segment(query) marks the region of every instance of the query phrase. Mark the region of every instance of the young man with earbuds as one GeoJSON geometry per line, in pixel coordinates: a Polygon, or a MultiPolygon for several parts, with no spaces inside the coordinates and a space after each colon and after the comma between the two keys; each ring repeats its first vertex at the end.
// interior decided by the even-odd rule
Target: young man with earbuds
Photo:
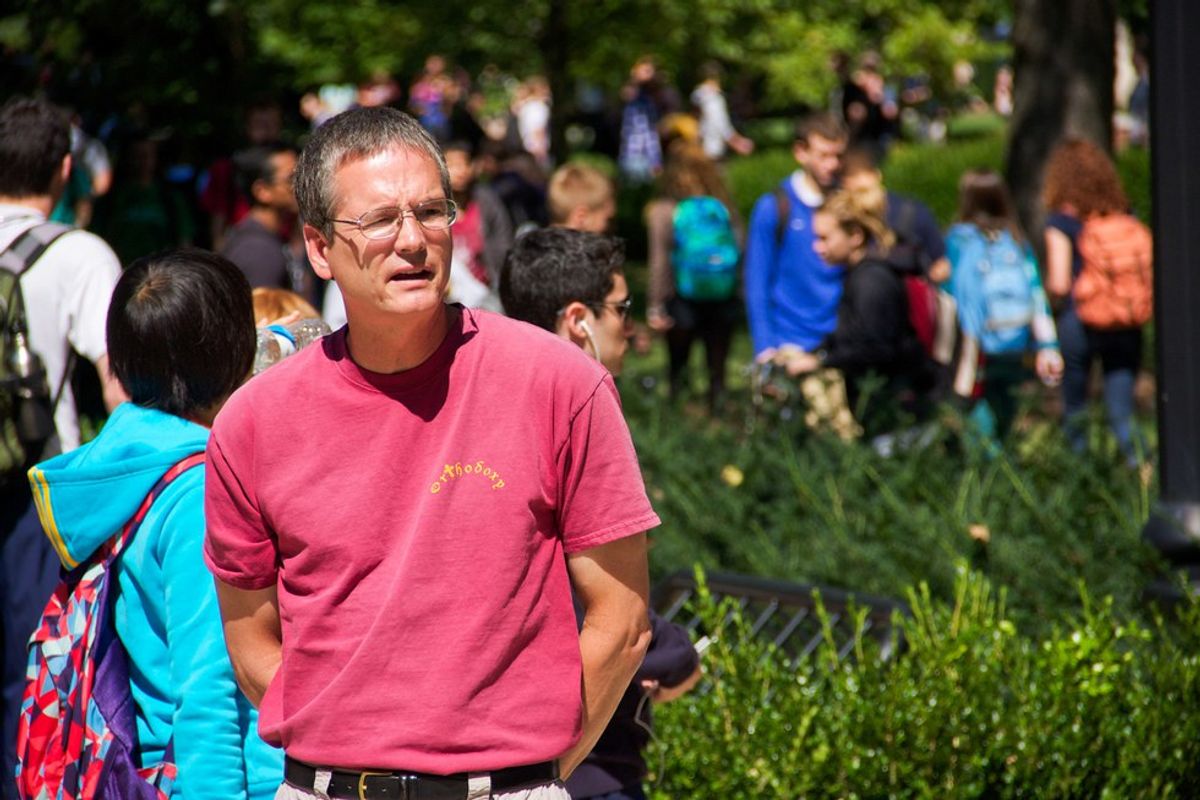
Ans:
{"type": "Polygon", "coordinates": [[[530,232],[519,238],[507,256],[501,275],[500,290],[502,302],[509,316],[536,325],[580,346],[614,375],[619,375],[628,343],[631,296],[623,273],[624,245],[620,239],[563,228],[547,228],[530,232]]]}
{"type": "MultiPolygon", "coordinates": [[[[508,315],[542,328],[577,344],[615,375],[620,373],[627,344],[630,293],[623,273],[624,245],[618,238],[563,228],[533,230],[518,239],[509,253],[501,273],[500,296],[508,315]]],[[[683,695],[700,679],[699,658],[686,631],[650,612],[652,639],[644,661],[596,746],[566,783],[573,799],[644,800],[642,782],[647,772],[642,753],[649,740],[651,702],[665,702],[683,695]]]]}

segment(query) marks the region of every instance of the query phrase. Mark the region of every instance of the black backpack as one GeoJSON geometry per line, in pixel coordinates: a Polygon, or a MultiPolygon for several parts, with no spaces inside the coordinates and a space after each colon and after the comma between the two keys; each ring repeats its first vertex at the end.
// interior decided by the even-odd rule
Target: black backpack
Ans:
{"type": "Polygon", "coordinates": [[[0,255],[0,486],[11,486],[26,481],[25,470],[46,455],[46,447],[55,434],[54,413],[70,374],[72,359],[68,360],[58,391],[52,399],[44,364],[29,344],[24,301],[20,280],[38,260],[49,245],[73,228],[56,223],[39,223],[19,235],[0,255]]]}

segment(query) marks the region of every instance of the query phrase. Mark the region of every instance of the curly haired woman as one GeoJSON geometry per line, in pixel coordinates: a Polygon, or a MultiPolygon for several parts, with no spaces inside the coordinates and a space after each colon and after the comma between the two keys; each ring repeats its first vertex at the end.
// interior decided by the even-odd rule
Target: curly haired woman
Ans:
{"type": "Polygon", "coordinates": [[[1085,222],[1093,216],[1127,213],[1129,204],[1112,161],[1100,147],[1084,139],[1067,139],[1056,148],[1047,164],[1042,197],[1048,213],[1045,232],[1046,264],[1045,290],[1059,307],[1056,323],[1064,363],[1063,388],[1064,422],[1069,440],[1076,451],[1083,452],[1087,442],[1086,415],[1091,362],[1099,358],[1104,376],[1104,399],[1108,420],[1123,456],[1130,464],[1136,464],[1141,445],[1133,425],[1135,379],[1141,362],[1142,328],[1102,330],[1084,325],[1077,312],[1072,292],[1084,264],[1078,244],[1085,222]]]}

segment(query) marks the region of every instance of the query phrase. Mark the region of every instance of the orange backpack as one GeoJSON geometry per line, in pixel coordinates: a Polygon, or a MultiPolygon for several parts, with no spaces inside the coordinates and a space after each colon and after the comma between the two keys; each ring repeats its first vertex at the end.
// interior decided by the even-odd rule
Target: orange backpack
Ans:
{"type": "Polygon", "coordinates": [[[1138,328],[1151,319],[1153,311],[1153,293],[1152,272],[1153,252],[1152,237],[1148,228],[1130,214],[1113,214],[1089,218],[1078,238],[1078,247],[1084,265],[1074,284],[1073,293],[1077,314],[1082,322],[1089,327],[1105,330],[1138,328]]]}

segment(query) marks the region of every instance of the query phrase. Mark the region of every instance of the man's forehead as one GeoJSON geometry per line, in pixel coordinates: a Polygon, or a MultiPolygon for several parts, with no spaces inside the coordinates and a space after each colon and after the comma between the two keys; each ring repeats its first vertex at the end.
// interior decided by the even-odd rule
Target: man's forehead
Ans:
{"type": "Polygon", "coordinates": [[[427,171],[431,176],[430,191],[442,192],[442,182],[439,167],[430,154],[418,149],[401,145],[394,145],[379,150],[350,152],[341,158],[334,170],[332,184],[335,206],[350,198],[365,193],[374,187],[368,182],[375,178],[380,183],[403,180],[406,176],[419,171],[427,171]],[[344,181],[343,177],[347,171],[364,165],[370,172],[365,183],[358,174],[353,181],[344,181]]]}
{"type": "Polygon", "coordinates": [[[810,133],[806,139],[798,142],[801,146],[813,151],[841,153],[846,148],[846,140],[842,138],[836,139],[830,139],[818,133],[810,133]]]}

